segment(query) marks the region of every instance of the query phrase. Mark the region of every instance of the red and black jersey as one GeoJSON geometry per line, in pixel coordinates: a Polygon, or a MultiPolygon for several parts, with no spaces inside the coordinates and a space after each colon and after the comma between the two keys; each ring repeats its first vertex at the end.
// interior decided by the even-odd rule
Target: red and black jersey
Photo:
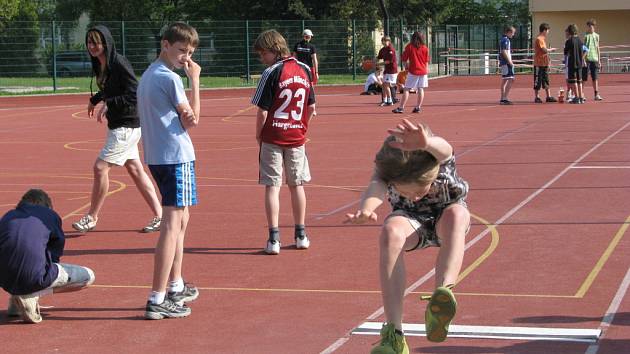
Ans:
{"type": "Polygon", "coordinates": [[[305,136],[308,126],[307,107],[315,103],[315,94],[311,83],[312,75],[308,66],[291,57],[279,61],[265,70],[262,75],[255,94],[252,100],[253,104],[269,112],[260,136],[263,142],[286,147],[295,147],[302,146],[305,142],[305,136]]]}

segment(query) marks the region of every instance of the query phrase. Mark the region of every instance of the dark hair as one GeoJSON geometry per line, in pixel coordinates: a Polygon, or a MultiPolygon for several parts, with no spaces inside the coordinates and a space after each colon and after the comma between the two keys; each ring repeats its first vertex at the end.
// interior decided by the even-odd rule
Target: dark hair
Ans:
{"type": "Polygon", "coordinates": [[[591,18],[592,19],[587,20],[586,25],[589,26],[596,26],[597,24],[595,19],[591,18]]]}
{"type": "Polygon", "coordinates": [[[550,25],[547,23],[541,23],[539,27],[539,32],[541,32],[541,33],[545,31],[550,29],[550,25]]]}
{"type": "Polygon", "coordinates": [[[514,32],[516,30],[514,26],[508,25],[504,27],[504,34],[507,34],[509,32],[514,32]]]}
{"type": "Polygon", "coordinates": [[[571,35],[575,36],[578,32],[578,29],[576,24],[570,24],[565,31],[571,35]]]}
{"type": "Polygon", "coordinates": [[[24,204],[30,204],[48,207],[48,208],[52,209],[52,203],[51,199],[46,192],[40,189],[29,189],[22,197],[18,204],[18,208],[24,204]]]}
{"type": "Polygon", "coordinates": [[[417,31],[415,31],[412,36],[411,41],[412,45],[416,47],[417,48],[421,47],[420,46],[425,44],[424,35],[417,31]]]}
{"type": "MultiPolygon", "coordinates": [[[[92,61],[93,71],[96,76],[97,86],[102,90],[104,89],[105,81],[107,81],[108,75],[108,71],[107,60],[105,60],[104,67],[101,68],[101,64],[100,61],[92,61]]],[[[86,43],[91,40],[95,44],[102,44],[103,48],[107,57],[107,45],[103,35],[98,29],[92,29],[87,32],[87,38],[86,43]]]]}
{"type": "Polygon", "coordinates": [[[170,44],[174,44],[176,42],[181,42],[191,46],[195,48],[199,45],[199,37],[197,32],[195,28],[185,23],[181,22],[175,22],[170,25],[162,35],[162,40],[167,40],[170,44]]]}
{"type": "Polygon", "coordinates": [[[424,150],[406,151],[391,147],[389,143],[397,139],[393,136],[389,136],[385,141],[376,156],[375,161],[375,169],[378,177],[386,183],[417,183],[421,185],[427,185],[433,182],[437,176],[439,169],[439,163],[433,155],[424,150]]]}

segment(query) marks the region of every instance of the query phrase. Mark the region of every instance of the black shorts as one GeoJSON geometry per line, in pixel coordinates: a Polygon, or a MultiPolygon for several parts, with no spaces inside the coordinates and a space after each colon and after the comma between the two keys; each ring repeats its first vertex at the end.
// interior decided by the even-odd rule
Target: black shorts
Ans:
{"type": "Polygon", "coordinates": [[[569,67],[568,69],[567,67],[567,82],[571,84],[580,83],[582,80],[582,71],[581,69],[573,68],[569,67]]]}
{"type": "Polygon", "coordinates": [[[549,84],[548,67],[546,66],[535,66],[534,69],[534,90],[541,90],[541,86],[544,90],[549,88],[549,84]]]}
{"type": "Polygon", "coordinates": [[[598,72],[599,74],[598,62],[586,61],[586,66],[582,68],[582,79],[585,83],[586,82],[588,78],[588,73],[590,70],[591,76],[591,77],[593,81],[598,80],[598,72]]]}

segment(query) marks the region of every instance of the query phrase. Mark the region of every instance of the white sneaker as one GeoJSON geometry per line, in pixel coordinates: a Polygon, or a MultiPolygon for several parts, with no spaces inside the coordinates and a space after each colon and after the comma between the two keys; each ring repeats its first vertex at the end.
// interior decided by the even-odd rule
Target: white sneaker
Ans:
{"type": "Polygon", "coordinates": [[[147,233],[158,231],[160,231],[161,219],[161,218],[156,216],[149,222],[147,226],[145,226],[142,230],[142,232],[147,233]]]}
{"type": "Polygon", "coordinates": [[[40,312],[40,308],[38,302],[39,296],[20,295],[22,296],[14,296],[14,300],[16,305],[18,309],[21,313],[22,317],[25,322],[34,323],[38,323],[42,321],[42,318],[40,312]]]}
{"type": "Polygon", "coordinates": [[[92,217],[91,215],[87,214],[86,215],[82,217],[79,221],[72,224],[72,227],[76,230],[82,232],[87,232],[95,228],[96,224],[97,224],[97,220],[92,217]]]}
{"type": "Polygon", "coordinates": [[[280,246],[281,246],[279,241],[276,241],[268,240],[267,243],[265,250],[264,249],[265,253],[266,253],[270,255],[278,255],[280,252],[280,246]]]}
{"type": "Polygon", "coordinates": [[[594,98],[595,101],[602,101],[603,99],[598,93],[594,98]]]}
{"type": "Polygon", "coordinates": [[[296,248],[299,249],[308,249],[310,245],[310,241],[306,235],[304,237],[300,238],[296,238],[296,248]]]}

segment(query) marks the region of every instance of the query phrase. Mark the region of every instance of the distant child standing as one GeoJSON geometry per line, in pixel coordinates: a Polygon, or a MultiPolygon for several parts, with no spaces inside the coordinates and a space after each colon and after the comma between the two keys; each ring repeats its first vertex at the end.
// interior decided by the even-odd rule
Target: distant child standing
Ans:
{"type": "Polygon", "coordinates": [[[94,177],[91,198],[90,208],[87,214],[71,226],[76,230],[82,232],[88,232],[96,227],[99,213],[105,201],[109,186],[109,170],[114,166],[124,166],[153,213],[153,218],[141,231],[146,232],[159,231],[162,213],[161,207],[154,188],[140,161],[138,148],[141,132],[137,111],[137,102],[136,91],[138,83],[132,67],[126,58],[116,52],[112,35],[107,27],[98,25],[92,28],[86,33],[86,45],[92,61],[92,71],[95,77],[99,91],[90,98],[88,105],[88,116],[93,118],[95,107],[102,101],[102,107],[96,117],[99,123],[106,117],[108,127],[107,140],[93,166],[94,177]]]}
{"type": "Polygon", "coordinates": [[[198,125],[200,114],[199,79],[201,67],[192,60],[192,55],[199,42],[197,31],[186,23],[174,23],[167,28],[162,37],[160,57],[148,67],[142,76],[138,90],[138,106],[143,135],[144,158],[159,189],[162,197],[163,216],[159,239],[155,251],[152,290],[145,308],[145,319],[156,319],[182,317],[188,316],[192,311],[183,303],[195,300],[199,294],[197,288],[183,281],[182,272],[185,233],[189,219],[189,207],[197,204],[197,197],[195,177],[195,152],[188,130],[198,125]],[[186,96],[181,78],[173,70],[183,68],[188,77],[191,88],[191,97],[190,102],[186,96]]]}
{"type": "Polygon", "coordinates": [[[425,43],[424,36],[417,31],[413,33],[411,41],[404,49],[401,59],[406,65],[408,73],[404,86],[404,93],[399,107],[393,110],[394,113],[403,113],[405,105],[409,97],[410,90],[417,89],[418,96],[417,103],[412,112],[415,113],[420,113],[422,104],[424,99],[424,88],[428,87],[428,66],[429,60],[428,49],[425,43]]]}
{"type": "Polygon", "coordinates": [[[546,40],[551,27],[546,22],[539,25],[539,35],[536,37],[534,47],[535,52],[534,57],[534,79],[535,103],[543,103],[539,96],[539,90],[543,88],[546,94],[546,98],[545,102],[558,102],[555,98],[550,95],[549,73],[550,57],[549,53],[554,50],[547,47],[546,40]]]}
{"type": "Polygon", "coordinates": [[[594,95],[594,100],[599,101],[604,100],[599,93],[599,87],[598,76],[601,65],[601,57],[599,41],[599,34],[595,32],[596,21],[593,19],[589,19],[586,24],[587,26],[587,32],[584,39],[584,44],[588,49],[585,65],[583,68],[583,73],[582,78],[585,83],[588,78],[588,72],[590,71],[593,83],[594,95]]]}
{"type": "Polygon", "coordinates": [[[310,67],[312,75],[312,80],[313,84],[316,84],[319,78],[318,69],[318,64],[317,51],[315,46],[311,42],[313,36],[313,32],[309,29],[305,29],[302,34],[303,36],[303,40],[295,44],[293,52],[293,56],[297,58],[297,60],[308,65],[310,67]]]}
{"type": "Polygon", "coordinates": [[[457,304],[451,289],[457,280],[464,256],[465,236],[470,226],[470,215],[465,202],[469,186],[458,174],[451,145],[441,137],[433,136],[427,126],[413,124],[406,119],[394,129],[387,130],[391,135],[385,141],[376,156],[373,176],[361,199],[359,210],[353,214],[346,214],[347,222],[357,224],[377,221],[376,209],[387,197],[394,211],[384,219],[380,237],[380,281],[386,321],[381,331],[381,343],[372,350],[372,354],[409,353],[402,329],[403,299],[406,286],[406,278],[404,258],[407,251],[435,246],[440,247],[436,263],[435,282],[436,288],[425,311],[425,321],[428,341],[440,342],[446,339],[450,322],[455,315],[457,304]]]}
{"type": "Polygon", "coordinates": [[[0,286],[10,294],[8,310],[8,317],[19,316],[27,323],[38,323],[42,321],[39,304],[39,297],[54,293],[71,292],[83,289],[93,283],[95,279],[93,271],[86,267],[59,262],[65,247],[65,237],[60,216],[53,210],[52,202],[47,193],[39,189],[30,189],[23,195],[16,208],[6,213],[0,220],[0,286]]]}
{"type": "Polygon", "coordinates": [[[502,78],[501,87],[501,94],[500,105],[509,105],[514,104],[508,98],[511,87],[515,78],[514,69],[514,65],[511,54],[511,44],[510,40],[515,35],[516,31],[515,27],[511,26],[507,26],[504,30],[504,34],[500,40],[499,47],[499,64],[501,71],[502,78]]]}
{"type": "Polygon", "coordinates": [[[304,185],[311,179],[305,147],[307,129],[315,111],[315,96],[311,78],[312,74],[308,66],[290,56],[284,37],[274,29],[260,33],[254,44],[254,50],[259,54],[261,62],[269,67],[263,73],[251,103],[258,107],[256,125],[256,139],[260,147],[259,158],[259,184],[265,185],[265,208],[269,232],[265,253],[277,256],[280,251],[279,212],[279,197],[283,171],[291,194],[293,215],[295,225],[294,236],[297,249],[307,249],[310,243],[305,230],[306,200],[304,185]]]}
{"type": "Polygon", "coordinates": [[[383,49],[382,47],[378,54],[377,59],[381,60],[385,67],[384,72],[383,100],[380,106],[392,106],[394,103],[394,95],[393,90],[395,90],[396,78],[398,71],[396,52],[391,42],[391,38],[388,36],[383,36],[382,41],[383,49]]]}
{"type": "Polygon", "coordinates": [[[576,104],[580,104],[584,103],[583,89],[582,84],[582,71],[584,51],[583,50],[583,44],[577,34],[578,30],[576,24],[572,24],[567,27],[565,32],[568,38],[564,47],[564,54],[566,57],[567,83],[575,94],[575,97],[568,103],[576,104]]]}

